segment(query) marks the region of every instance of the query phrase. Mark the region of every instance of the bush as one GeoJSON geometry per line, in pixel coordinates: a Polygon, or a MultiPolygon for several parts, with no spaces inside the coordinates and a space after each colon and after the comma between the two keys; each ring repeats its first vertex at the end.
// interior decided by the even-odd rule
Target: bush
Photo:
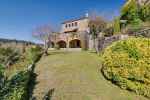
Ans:
{"type": "Polygon", "coordinates": [[[31,72],[29,71],[19,71],[21,72],[17,73],[13,76],[12,77],[9,81],[8,79],[6,83],[0,92],[0,97],[1,97],[0,99],[3,100],[26,100],[28,95],[27,94],[28,87],[28,83],[30,79],[31,72]]]}
{"type": "MultiPolygon", "coordinates": [[[[33,65],[32,67],[27,69],[26,67],[29,65],[33,64],[38,61],[41,56],[42,52],[41,53],[42,49],[42,48],[35,46],[36,47],[28,48],[28,49],[25,53],[21,55],[21,56],[17,62],[10,67],[16,67],[14,68],[20,67],[18,68],[23,67],[23,69],[17,69],[17,71],[13,72],[9,77],[8,79],[2,82],[1,79],[7,79],[5,78],[9,76],[4,75],[4,72],[6,73],[10,71],[7,71],[11,69],[11,68],[6,69],[5,72],[2,66],[0,66],[0,100],[28,100],[29,98],[29,93],[28,95],[29,89],[29,81],[31,81],[31,77],[33,72],[33,65]]],[[[3,54],[6,54],[11,53],[9,52],[5,53],[3,54]]]]}
{"type": "Polygon", "coordinates": [[[144,21],[150,21],[150,5],[146,4],[148,5],[143,5],[140,10],[139,12],[140,16],[140,18],[144,21]]]}
{"type": "Polygon", "coordinates": [[[143,95],[147,97],[150,97],[150,88],[149,90],[150,84],[150,43],[150,39],[146,38],[128,38],[130,39],[119,41],[114,43],[110,46],[106,48],[102,56],[103,60],[103,66],[102,71],[104,75],[107,79],[112,81],[112,82],[120,87],[120,88],[129,90],[137,93],[138,94],[143,95]]]}
{"type": "Polygon", "coordinates": [[[31,64],[34,62],[37,62],[35,61],[39,60],[40,56],[41,58],[42,52],[42,48],[38,46],[34,46],[36,47],[32,47],[27,50],[27,52],[26,57],[31,64]]]}
{"type": "Polygon", "coordinates": [[[20,53],[15,49],[8,47],[6,48],[0,48],[0,63],[6,66],[7,65],[13,64],[18,61],[20,57],[20,53]]]}
{"type": "Polygon", "coordinates": [[[1,64],[0,66],[0,89],[2,89],[4,84],[4,68],[1,64]]]}

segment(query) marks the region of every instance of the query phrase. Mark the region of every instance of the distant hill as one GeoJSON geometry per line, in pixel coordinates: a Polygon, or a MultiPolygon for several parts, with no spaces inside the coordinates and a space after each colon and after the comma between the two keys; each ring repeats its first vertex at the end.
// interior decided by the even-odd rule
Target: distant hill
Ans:
{"type": "Polygon", "coordinates": [[[6,48],[9,47],[21,50],[25,48],[26,47],[28,47],[36,45],[43,46],[42,44],[38,44],[30,41],[18,40],[12,39],[8,39],[0,38],[0,47],[6,48]]]}
{"type": "Polygon", "coordinates": [[[0,43],[14,43],[18,44],[16,43],[23,44],[27,44],[36,45],[36,43],[30,41],[20,40],[12,39],[8,39],[0,38],[0,43]]]}

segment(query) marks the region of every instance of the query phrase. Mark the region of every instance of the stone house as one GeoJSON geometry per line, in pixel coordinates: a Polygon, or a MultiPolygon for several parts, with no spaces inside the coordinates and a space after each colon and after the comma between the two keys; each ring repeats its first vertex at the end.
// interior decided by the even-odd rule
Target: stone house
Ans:
{"type": "Polygon", "coordinates": [[[61,24],[61,29],[59,33],[54,33],[56,34],[52,36],[50,40],[51,40],[52,47],[54,47],[54,45],[58,45],[61,48],[79,48],[88,49],[92,48],[91,43],[92,45],[92,40],[90,39],[89,30],[89,23],[90,21],[87,13],[86,16],[82,17],[77,19],[69,20],[66,21],[61,24]]]}

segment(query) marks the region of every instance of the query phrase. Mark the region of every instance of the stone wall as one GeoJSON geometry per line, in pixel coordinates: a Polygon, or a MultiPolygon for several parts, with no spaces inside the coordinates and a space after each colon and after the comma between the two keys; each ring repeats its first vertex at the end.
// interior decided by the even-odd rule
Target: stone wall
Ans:
{"type": "Polygon", "coordinates": [[[98,40],[98,47],[99,51],[101,51],[107,47],[108,46],[112,44],[113,42],[121,40],[126,39],[130,36],[126,35],[113,35],[115,36],[107,37],[100,37],[98,40]]]}

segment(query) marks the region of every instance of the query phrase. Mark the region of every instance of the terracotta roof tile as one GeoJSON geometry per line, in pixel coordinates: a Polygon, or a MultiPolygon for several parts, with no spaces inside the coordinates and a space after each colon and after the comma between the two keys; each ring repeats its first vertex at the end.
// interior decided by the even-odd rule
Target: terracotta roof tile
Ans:
{"type": "Polygon", "coordinates": [[[69,20],[62,22],[62,24],[63,24],[76,21],[86,19],[88,19],[88,17],[81,17],[81,18],[69,20]]]}

